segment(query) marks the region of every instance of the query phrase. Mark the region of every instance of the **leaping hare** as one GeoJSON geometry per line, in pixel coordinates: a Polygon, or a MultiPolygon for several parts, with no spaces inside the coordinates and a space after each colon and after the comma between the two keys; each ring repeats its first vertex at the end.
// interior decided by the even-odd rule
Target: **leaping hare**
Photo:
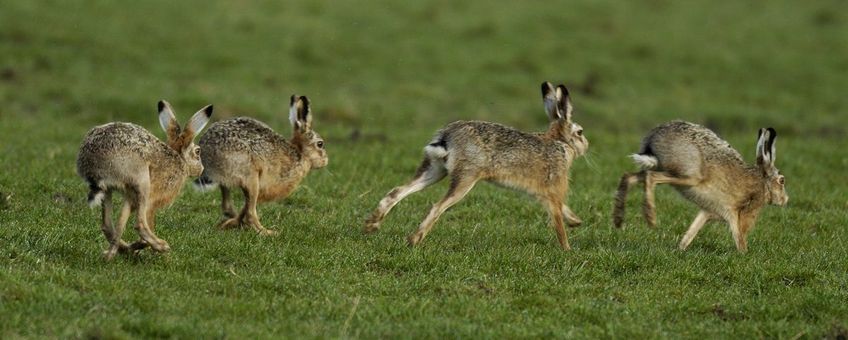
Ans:
{"type": "Polygon", "coordinates": [[[187,176],[197,176],[201,174],[200,150],[193,142],[194,137],[207,123],[212,113],[212,105],[206,106],[192,116],[184,129],[180,128],[170,105],[165,101],[159,101],[158,106],[160,124],[167,134],[167,143],[163,143],[147,130],[135,124],[118,122],[97,126],[88,132],[81,146],[77,160],[77,172],[89,185],[88,203],[92,207],[102,205],[102,230],[110,245],[104,253],[105,259],[112,259],[116,253],[142,249],[149,245],[157,252],[166,252],[170,250],[168,243],[154,235],[154,214],[156,210],[171,203],[180,192],[187,176]],[[121,239],[124,228],[132,211],[137,213],[136,228],[140,237],[139,241],[130,246],[121,239]],[[112,222],[112,191],[121,191],[125,199],[116,226],[112,222]]]}
{"type": "Polygon", "coordinates": [[[225,219],[217,226],[222,229],[248,225],[262,235],[273,235],[277,232],[264,228],[258,219],[257,208],[258,203],[287,197],[298,185],[312,169],[323,168],[329,163],[323,140],[311,127],[312,117],[310,103],[307,97],[292,95],[290,105],[289,118],[293,128],[293,137],[287,140],[263,123],[251,118],[241,117],[218,122],[212,125],[199,141],[203,156],[204,172],[194,183],[201,189],[210,189],[214,183],[219,185],[222,196],[222,208],[225,219]],[[237,216],[233,210],[230,194],[232,188],[240,188],[245,198],[245,204],[237,216]]]}
{"type": "Polygon", "coordinates": [[[685,250],[706,222],[711,219],[720,218],[728,223],[737,248],[741,253],[747,250],[746,236],[753,227],[760,210],[765,204],[784,205],[789,201],[785,189],[785,179],[775,166],[776,149],[775,144],[777,133],[773,128],[759,129],[755,165],[747,165],[736,150],[710,130],[700,125],[682,121],[674,121],[657,126],[643,139],[640,152],[631,156],[642,171],[627,173],[622,176],[616,197],[613,216],[615,226],[620,228],[623,221],[626,196],[629,188],[638,181],[645,184],[645,198],[643,213],[650,226],[655,226],[654,186],[660,184],[669,183],[686,198],[702,208],[679,243],[680,250],[685,250]]]}
{"type": "Polygon", "coordinates": [[[366,221],[364,232],[378,231],[381,222],[387,214],[400,200],[437,182],[450,175],[451,185],[443,199],[434,205],[417,230],[407,238],[409,245],[414,246],[423,240],[441,214],[464,197],[478,181],[483,180],[526,191],[540,200],[550,213],[561,247],[566,250],[570,248],[563,222],[564,217],[569,225],[576,226],[582,222],[565,203],[569,183],[568,178],[569,170],[575,158],[584,154],[588,148],[588,141],[583,134],[583,128],[572,121],[572,106],[566,87],[561,85],[555,88],[548,81],[541,85],[543,100],[550,122],[548,131],[535,133],[524,132],[499,124],[481,121],[458,121],[449,124],[437,132],[433,139],[424,149],[424,159],[411,182],[393,189],[380,202],[378,207],[366,221]]]}

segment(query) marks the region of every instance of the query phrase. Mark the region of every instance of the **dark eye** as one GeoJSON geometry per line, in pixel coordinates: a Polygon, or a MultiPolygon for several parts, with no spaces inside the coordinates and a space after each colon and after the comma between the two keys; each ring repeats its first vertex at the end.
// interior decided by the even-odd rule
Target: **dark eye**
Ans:
{"type": "Polygon", "coordinates": [[[323,149],[324,145],[324,142],[322,141],[318,141],[316,144],[318,148],[319,148],[323,149]]]}
{"type": "Polygon", "coordinates": [[[778,181],[779,181],[779,184],[784,185],[785,185],[785,179],[784,177],[780,177],[778,181]]]}
{"type": "Polygon", "coordinates": [[[194,148],[194,153],[196,156],[200,156],[201,151],[200,148],[196,148],[195,150],[194,148]]]}
{"type": "Polygon", "coordinates": [[[583,129],[579,130],[576,132],[577,136],[582,136],[583,134],[583,130],[581,130],[583,129]]]}

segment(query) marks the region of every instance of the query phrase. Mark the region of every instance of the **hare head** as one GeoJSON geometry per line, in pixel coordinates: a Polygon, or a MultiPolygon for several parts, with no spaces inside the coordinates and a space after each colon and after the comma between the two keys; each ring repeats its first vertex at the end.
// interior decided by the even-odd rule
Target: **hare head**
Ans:
{"type": "Polygon", "coordinates": [[[162,128],[167,134],[167,145],[180,154],[185,163],[185,169],[187,174],[194,177],[199,176],[203,170],[200,157],[200,148],[193,142],[196,135],[208,122],[213,111],[213,106],[209,105],[203,108],[192,116],[184,128],[180,127],[171,106],[165,99],[158,102],[159,121],[162,128]]]}
{"type": "Polygon", "coordinates": [[[294,130],[294,144],[299,147],[302,157],[308,160],[313,169],[325,167],[328,163],[328,157],[324,145],[324,141],[319,134],[312,130],[311,124],[312,118],[310,103],[309,99],[305,96],[292,95],[290,105],[289,118],[294,130]]]}
{"type": "Polygon", "coordinates": [[[772,128],[763,128],[758,131],[757,154],[756,159],[757,165],[762,174],[764,180],[766,192],[766,199],[769,204],[781,206],[787,204],[789,198],[785,190],[785,178],[775,166],[776,152],[775,140],[777,135],[776,131],[772,128]]]}
{"type": "Polygon", "coordinates": [[[583,128],[572,120],[573,108],[567,88],[561,84],[554,88],[550,82],[544,82],[541,87],[545,108],[550,121],[549,133],[557,139],[572,147],[576,152],[578,156],[585,154],[588,149],[589,143],[583,132],[583,128]]]}

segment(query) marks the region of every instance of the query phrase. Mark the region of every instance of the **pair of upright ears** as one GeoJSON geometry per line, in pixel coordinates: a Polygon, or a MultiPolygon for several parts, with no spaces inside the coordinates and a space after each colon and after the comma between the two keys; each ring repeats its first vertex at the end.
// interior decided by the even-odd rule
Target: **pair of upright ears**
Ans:
{"type": "Polygon", "coordinates": [[[551,120],[563,120],[567,122],[571,121],[573,111],[573,107],[569,95],[567,88],[561,84],[554,87],[551,83],[546,81],[541,86],[543,100],[547,114],[551,120]]]}
{"type": "Polygon", "coordinates": [[[181,128],[175,116],[174,111],[169,103],[164,100],[158,101],[158,116],[161,127],[167,133],[169,142],[177,146],[188,146],[198,132],[202,130],[210,120],[213,110],[213,105],[208,105],[201,109],[192,116],[186,124],[184,128],[181,128]]]}

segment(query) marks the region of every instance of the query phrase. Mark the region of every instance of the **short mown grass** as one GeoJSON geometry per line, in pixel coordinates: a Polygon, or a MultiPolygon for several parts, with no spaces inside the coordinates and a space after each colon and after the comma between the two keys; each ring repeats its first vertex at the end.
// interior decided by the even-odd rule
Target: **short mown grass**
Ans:
{"type": "Polygon", "coordinates": [[[451,2],[218,2],[188,1],[104,2],[66,1],[49,3],[12,0],[0,4],[0,338],[145,338],[396,337],[743,338],[845,337],[848,332],[847,168],[848,6],[838,1],[713,2],[705,1],[451,2]],[[155,101],[168,98],[182,121],[205,104],[215,104],[214,120],[241,115],[255,116],[288,135],[287,106],[291,93],[307,95],[313,100],[316,130],[327,138],[330,167],[314,172],[290,198],[261,206],[262,223],[282,234],[267,239],[246,231],[218,231],[220,195],[186,189],[173,205],[157,214],[157,233],[174,247],[167,256],[147,252],[106,262],[99,255],[106,245],[98,226],[99,212],[85,207],[86,185],[75,175],[75,156],[84,133],[93,126],[111,121],[132,121],[163,137],[156,120],[155,101]],[[586,223],[568,232],[574,251],[560,252],[543,208],[529,196],[483,183],[444,216],[420,247],[409,249],[404,241],[447,187],[443,182],[398,204],[375,235],[362,235],[362,223],[386,191],[410,178],[421,158],[421,149],[439,126],[457,119],[485,119],[537,131],[547,126],[538,88],[542,80],[567,83],[591,144],[589,154],[574,163],[569,205],[586,223]],[[779,131],[777,165],[786,176],[790,205],[765,209],[749,239],[749,253],[737,254],[726,225],[714,223],[704,229],[685,253],[675,247],[697,210],[668,187],[658,189],[658,228],[647,228],[639,215],[640,191],[630,195],[625,229],[611,227],[612,197],[620,175],[635,168],[625,156],[637,150],[641,136],[652,126],[677,117],[711,126],[753,162],[757,127],[773,126],[779,131]]]}

